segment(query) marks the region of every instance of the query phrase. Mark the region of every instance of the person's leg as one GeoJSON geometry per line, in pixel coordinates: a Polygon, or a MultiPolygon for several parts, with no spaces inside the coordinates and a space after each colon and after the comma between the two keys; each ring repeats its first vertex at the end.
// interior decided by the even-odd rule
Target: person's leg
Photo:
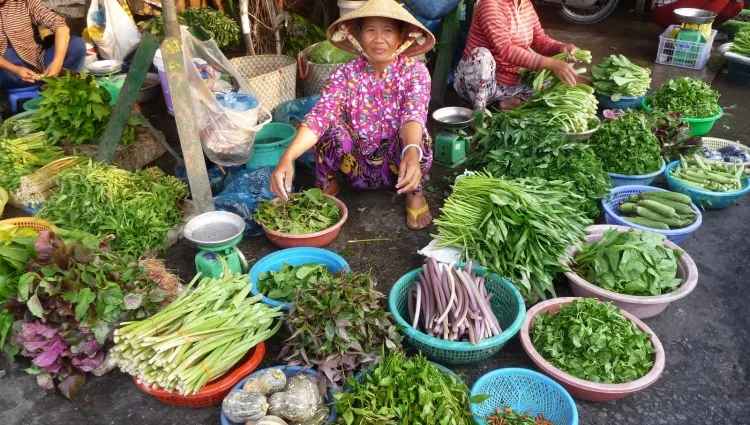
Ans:
{"type": "MultiPolygon", "coordinates": [[[[72,71],[79,71],[83,66],[87,53],[85,43],[81,37],[73,35],[71,35],[70,38],[63,64],[63,68],[72,71]]],[[[55,51],[55,47],[53,46],[44,51],[44,65],[48,67],[54,58],[55,51]]]]}
{"type": "Polygon", "coordinates": [[[657,24],[665,28],[669,26],[678,24],[673,14],[674,10],[681,8],[695,8],[710,11],[718,15],[730,2],[732,0],[679,0],[671,4],[652,9],[652,17],[657,24]]]}
{"type": "MultiPolygon", "coordinates": [[[[17,76],[9,71],[5,70],[0,70],[0,90],[6,90],[32,86],[33,84],[22,80],[17,76]]],[[[21,59],[11,45],[9,44],[3,57],[8,61],[18,66],[22,66],[33,70],[34,68],[21,59]]]]}
{"type": "Polygon", "coordinates": [[[339,193],[338,174],[342,173],[351,175],[358,172],[357,164],[351,153],[353,142],[351,133],[345,124],[340,124],[328,130],[313,147],[313,155],[316,165],[316,186],[321,189],[327,194],[334,196],[339,193]]]}
{"type": "MultiPolygon", "coordinates": [[[[426,135],[423,139],[423,157],[420,163],[420,167],[422,175],[422,181],[419,187],[413,192],[407,194],[406,201],[406,219],[407,227],[414,229],[422,229],[426,227],[431,223],[433,218],[430,212],[429,207],[423,193],[423,188],[427,181],[428,175],[433,162],[433,155],[432,142],[426,135]]],[[[393,142],[386,143],[379,149],[383,164],[380,169],[386,188],[393,189],[397,183],[403,145],[399,138],[393,142]]]]}
{"type": "Polygon", "coordinates": [[[496,62],[490,51],[483,47],[472,49],[468,56],[460,61],[456,70],[454,87],[459,96],[470,101],[475,110],[483,110],[490,103],[494,101],[501,100],[497,96],[496,89],[497,85],[496,78],[496,62]]]}
{"type": "Polygon", "coordinates": [[[732,2],[730,1],[718,14],[714,24],[718,25],[723,23],[735,17],[741,13],[744,8],[744,2],[732,2]]]}

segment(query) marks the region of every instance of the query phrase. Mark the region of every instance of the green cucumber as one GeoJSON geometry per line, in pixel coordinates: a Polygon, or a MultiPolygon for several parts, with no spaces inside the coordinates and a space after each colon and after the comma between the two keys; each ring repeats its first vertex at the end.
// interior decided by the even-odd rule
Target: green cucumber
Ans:
{"type": "Polygon", "coordinates": [[[618,206],[618,210],[624,214],[635,214],[634,209],[636,205],[635,203],[629,202],[624,202],[618,206]]]}
{"type": "Polygon", "coordinates": [[[675,218],[679,218],[677,213],[675,209],[669,206],[662,204],[657,201],[651,200],[643,200],[638,203],[638,205],[653,211],[663,216],[675,218]]]}
{"type": "Polygon", "coordinates": [[[678,218],[666,217],[645,207],[638,206],[634,208],[636,214],[641,217],[646,218],[650,220],[657,221],[666,224],[670,226],[676,226],[678,227],[682,225],[682,220],[678,218]]]}
{"type": "Polygon", "coordinates": [[[649,228],[661,230],[668,230],[671,228],[667,224],[656,221],[651,220],[641,217],[632,217],[628,216],[626,217],[621,217],[622,219],[634,224],[649,228]]]}
{"type": "Polygon", "coordinates": [[[641,193],[641,196],[646,199],[663,199],[688,205],[692,205],[692,201],[690,197],[680,193],[672,192],[668,192],[650,191],[641,193]]]}
{"type": "Polygon", "coordinates": [[[670,200],[664,199],[653,199],[656,201],[664,205],[672,207],[679,215],[697,215],[694,209],[689,205],[684,204],[679,202],[675,202],[670,200]]]}

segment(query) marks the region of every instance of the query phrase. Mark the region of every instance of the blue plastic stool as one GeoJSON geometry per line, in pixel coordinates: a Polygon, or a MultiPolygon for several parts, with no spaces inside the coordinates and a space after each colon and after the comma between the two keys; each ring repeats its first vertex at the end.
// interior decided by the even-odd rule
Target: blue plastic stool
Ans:
{"type": "Polygon", "coordinates": [[[18,100],[27,100],[36,98],[40,97],[38,84],[31,86],[5,90],[8,92],[11,106],[11,110],[14,115],[18,112],[18,100]]]}

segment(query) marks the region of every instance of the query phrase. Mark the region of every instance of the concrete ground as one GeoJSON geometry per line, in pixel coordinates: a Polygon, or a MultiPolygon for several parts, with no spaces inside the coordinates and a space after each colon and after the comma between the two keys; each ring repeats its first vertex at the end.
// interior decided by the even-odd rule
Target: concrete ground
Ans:
{"type": "MultiPolygon", "coordinates": [[[[699,285],[689,297],[673,304],[662,314],[646,321],[658,335],[666,351],[666,369],[660,380],[652,387],[619,401],[607,403],[577,402],[582,425],[629,424],[644,425],[669,424],[750,424],[750,392],[748,370],[750,359],[750,317],[743,305],[750,295],[745,274],[750,272],[750,251],[745,233],[750,231],[750,200],[746,200],[725,210],[704,212],[703,226],[682,245],[697,263],[700,274],[699,285]]],[[[196,409],[168,406],[139,391],[128,376],[115,371],[101,378],[92,377],[75,400],[69,401],[57,392],[46,392],[37,386],[34,378],[22,372],[28,363],[24,361],[12,363],[1,357],[0,369],[6,372],[0,380],[0,424],[209,424],[218,422],[219,407],[196,409]]],[[[404,224],[404,200],[387,192],[363,192],[344,188],[340,196],[349,208],[350,216],[339,237],[329,248],[345,256],[354,271],[371,270],[379,282],[379,289],[386,294],[399,276],[420,265],[421,259],[415,251],[427,244],[435,230],[411,231],[404,224]],[[375,243],[351,243],[347,241],[383,237],[392,241],[375,243]]],[[[622,53],[639,62],[650,65],[655,53],[657,28],[624,14],[593,27],[568,26],[544,10],[543,20],[553,35],[593,50],[597,61],[610,52],[622,53]]],[[[746,103],[750,89],[733,85],[720,74],[712,84],[721,94],[726,113],[710,135],[747,142],[750,124],[745,118],[750,111],[746,103]]],[[[501,367],[535,368],[521,348],[518,338],[513,338],[500,353],[480,364],[452,368],[465,376],[470,386],[484,373],[501,367]]],[[[193,258],[197,250],[183,239],[165,254],[167,264],[188,281],[194,274],[193,258]]],[[[240,246],[248,259],[259,259],[275,250],[263,237],[243,241],[240,246]]],[[[176,134],[173,119],[163,116],[161,103],[148,105],[147,110],[160,114],[153,122],[175,142],[176,134]]],[[[281,339],[278,335],[268,343],[268,353],[261,366],[274,366],[281,339]]],[[[681,70],[654,67],[655,86],[681,70]]],[[[436,214],[442,202],[441,194],[429,194],[430,204],[436,214]]],[[[296,185],[309,185],[312,181],[310,173],[302,173],[296,185]]],[[[558,295],[570,295],[567,286],[561,282],[557,285],[558,295]]],[[[167,169],[174,163],[165,157],[158,162],[167,169]]],[[[449,172],[444,169],[436,169],[433,178],[449,172]]],[[[713,74],[706,71],[702,77],[711,82],[713,74]]]]}

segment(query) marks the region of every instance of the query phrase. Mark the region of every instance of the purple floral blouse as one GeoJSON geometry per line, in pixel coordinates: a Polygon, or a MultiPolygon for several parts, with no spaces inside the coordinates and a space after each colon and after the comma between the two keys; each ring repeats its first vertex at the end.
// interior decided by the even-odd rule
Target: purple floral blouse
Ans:
{"type": "Polygon", "coordinates": [[[319,138],[337,123],[345,122],[355,134],[359,135],[359,152],[365,156],[373,153],[379,146],[381,141],[397,138],[403,125],[410,121],[419,122],[426,136],[426,124],[430,94],[430,76],[424,64],[400,54],[393,63],[387,67],[381,79],[376,78],[375,71],[363,56],[351,61],[335,69],[324,86],[319,100],[301,124],[307,127],[319,138]]]}

